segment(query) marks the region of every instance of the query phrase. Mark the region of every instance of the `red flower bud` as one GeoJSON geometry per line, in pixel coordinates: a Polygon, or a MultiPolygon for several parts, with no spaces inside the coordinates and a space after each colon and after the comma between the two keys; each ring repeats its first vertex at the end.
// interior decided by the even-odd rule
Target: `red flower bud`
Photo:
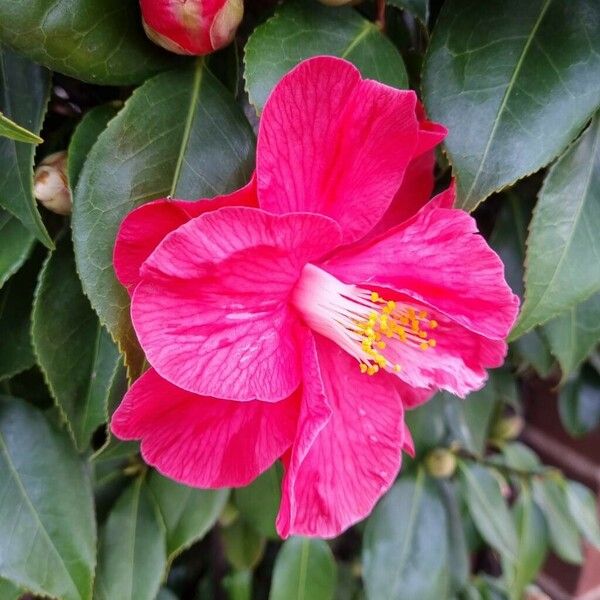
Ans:
{"type": "Polygon", "coordinates": [[[202,55],[210,53],[229,44],[232,40],[243,15],[243,0],[140,0],[144,27],[149,39],[166,49],[179,54],[202,55]]]}

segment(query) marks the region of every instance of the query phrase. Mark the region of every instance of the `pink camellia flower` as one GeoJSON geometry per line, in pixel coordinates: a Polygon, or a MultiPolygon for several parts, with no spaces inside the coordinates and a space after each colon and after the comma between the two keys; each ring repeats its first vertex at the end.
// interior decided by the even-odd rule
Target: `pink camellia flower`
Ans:
{"type": "Polygon", "coordinates": [[[477,232],[475,221],[465,212],[453,208],[454,186],[427,202],[433,186],[433,147],[445,136],[444,127],[426,121],[414,94],[367,80],[348,62],[328,56],[304,61],[278,83],[265,107],[259,129],[256,172],[249,184],[233,194],[199,202],[160,200],[136,209],[125,218],[118,235],[114,259],[117,276],[132,296],[132,321],[151,367],[132,386],[112,419],[112,431],[122,439],[140,439],[143,458],[167,476],[196,487],[244,486],[281,457],[285,470],[277,526],[279,533],[332,537],[366,516],[399,472],[402,450],[412,452],[412,442],[404,421],[404,410],[425,401],[439,388],[463,396],[485,384],[486,368],[500,366],[506,353],[505,338],[516,317],[518,301],[504,281],[502,262],[477,232]]]}
{"type": "Polygon", "coordinates": [[[170,51],[181,54],[202,55],[210,53],[229,44],[232,40],[243,15],[243,0],[140,0],[144,29],[151,40],[170,51]]]}

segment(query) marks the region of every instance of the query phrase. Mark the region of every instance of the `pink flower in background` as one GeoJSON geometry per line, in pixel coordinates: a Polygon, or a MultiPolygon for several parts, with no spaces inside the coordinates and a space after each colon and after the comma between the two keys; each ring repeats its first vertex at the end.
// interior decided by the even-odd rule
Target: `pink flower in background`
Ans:
{"type": "Polygon", "coordinates": [[[113,418],[112,429],[120,439],[140,439],[144,459],[164,474],[189,485],[210,487],[246,485],[280,457],[285,467],[278,533],[333,537],[367,515],[398,474],[402,450],[413,451],[410,435],[404,424],[404,412],[443,388],[462,397],[485,384],[486,369],[502,364],[506,351],[505,339],[516,317],[519,302],[505,283],[501,261],[478,234],[474,219],[453,207],[454,186],[428,201],[433,185],[433,147],[446,135],[443,127],[426,121],[413,92],[397,90],[361,77],[355,67],[340,59],[319,57],[302,63],[279,82],[266,104],[259,128],[256,174],[248,185],[228,196],[196,203],[162,200],[137,208],[122,223],[115,249],[115,270],[132,295],[132,321],[151,368],[134,383],[113,418]]]}
{"type": "Polygon", "coordinates": [[[229,44],[232,40],[243,15],[243,0],[140,0],[144,27],[149,38],[159,45],[173,52],[181,54],[202,55],[210,53],[229,44]]]}

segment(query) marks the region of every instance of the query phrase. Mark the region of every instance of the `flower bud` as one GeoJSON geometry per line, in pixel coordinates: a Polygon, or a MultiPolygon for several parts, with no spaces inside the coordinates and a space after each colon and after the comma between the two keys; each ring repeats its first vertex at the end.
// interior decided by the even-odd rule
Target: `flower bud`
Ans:
{"type": "Polygon", "coordinates": [[[443,448],[436,448],[427,454],[425,458],[425,467],[430,475],[436,478],[449,478],[455,473],[457,465],[457,460],[455,455],[447,449],[443,448]]]}
{"type": "Polygon", "coordinates": [[[501,419],[494,425],[491,436],[492,439],[501,443],[507,441],[516,439],[522,432],[524,425],[523,418],[517,415],[513,415],[501,419]]]}
{"type": "Polygon", "coordinates": [[[144,28],[148,36],[152,41],[166,49],[179,54],[198,55],[208,54],[229,44],[232,40],[243,15],[243,0],[140,0],[144,28]]]}
{"type": "Polygon", "coordinates": [[[49,155],[36,167],[34,178],[34,194],[38,201],[49,210],[60,215],[67,215],[71,213],[72,209],[72,197],[68,182],[67,169],[67,151],[61,151],[49,155]]]}

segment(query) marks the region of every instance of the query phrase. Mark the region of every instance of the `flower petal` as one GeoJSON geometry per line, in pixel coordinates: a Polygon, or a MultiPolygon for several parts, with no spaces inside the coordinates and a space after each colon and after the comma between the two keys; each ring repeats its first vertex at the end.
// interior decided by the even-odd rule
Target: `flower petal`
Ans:
{"type": "Polygon", "coordinates": [[[418,139],[418,125],[415,110],[416,98],[414,92],[395,89],[371,80],[362,80],[357,69],[346,61],[332,57],[317,57],[303,62],[281,80],[267,101],[261,120],[257,151],[257,175],[260,206],[267,210],[278,213],[301,211],[321,213],[334,218],[341,226],[345,242],[351,242],[364,236],[384,214],[401,183],[405,171],[416,150],[418,139]]]}
{"type": "Polygon", "coordinates": [[[111,427],[114,434],[122,440],[141,439],[141,449],[144,460],[165,475],[187,485],[208,488],[246,485],[268,468],[292,444],[299,407],[297,394],[276,404],[257,401],[243,403],[192,394],[172,385],[150,368],[133,384],[112,418],[111,427]]]}
{"type": "Polygon", "coordinates": [[[504,268],[500,259],[478,233],[474,219],[459,209],[437,208],[440,202],[446,202],[446,196],[438,195],[413,218],[374,239],[339,252],[321,267],[345,282],[358,284],[364,287],[382,286],[407,295],[432,307],[473,332],[492,339],[505,339],[517,316],[519,300],[511,291],[504,278],[504,268]]]}
{"type": "Polygon", "coordinates": [[[205,212],[216,210],[225,206],[257,206],[256,181],[254,175],[248,184],[235,192],[208,200],[202,199],[195,201],[161,199],[140,206],[128,214],[121,224],[116,238],[113,259],[117,279],[131,292],[140,280],[140,267],[166,235],[191,219],[205,212]]]}
{"type": "Polygon", "coordinates": [[[367,515],[377,501],[392,484],[400,467],[402,447],[410,448],[410,442],[405,436],[402,402],[393,384],[393,376],[382,372],[379,377],[369,377],[360,373],[355,360],[327,339],[317,335],[316,342],[322,387],[314,383],[304,392],[297,436],[293,447],[284,457],[286,472],[283,483],[282,503],[277,521],[278,532],[284,537],[292,534],[325,537],[334,537],[367,515]],[[314,415],[326,415],[328,404],[332,413],[329,420],[314,415]]]}
{"type": "Polygon", "coordinates": [[[131,315],[137,335],[150,363],[160,375],[175,385],[194,393],[241,401],[253,400],[278,401],[290,395],[300,382],[300,363],[296,340],[301,326],[294,310],[288,306],[288,297],[304,265],[329,251],[339,243],[340,232],[335,222],[321,215],[307,214],[273,215],[258,209],[244,208],[224,208],[193,219],[168,235],[141,267],[142,279],[134,292],[131,315]]]}

